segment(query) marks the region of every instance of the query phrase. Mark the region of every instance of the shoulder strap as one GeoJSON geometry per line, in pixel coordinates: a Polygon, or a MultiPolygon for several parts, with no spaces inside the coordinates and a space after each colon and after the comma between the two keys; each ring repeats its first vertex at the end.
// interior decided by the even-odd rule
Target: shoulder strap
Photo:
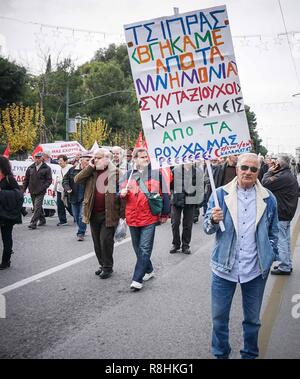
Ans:
{"type": "Polygon", "coordinates": [[[148,189],[147,189],[145,184],[142,178],[140,178],[139,183],[139,185],[141,189],[144,194],[148,195],[149,193],[148,189]]]}

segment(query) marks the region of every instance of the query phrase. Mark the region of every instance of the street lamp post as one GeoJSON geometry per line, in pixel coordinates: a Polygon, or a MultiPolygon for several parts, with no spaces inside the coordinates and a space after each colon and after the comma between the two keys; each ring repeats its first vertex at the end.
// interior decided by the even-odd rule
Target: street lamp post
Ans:
{"type": "Polygon", "coordinates": [[[86,114],[84,114],[81,119],[81,127],[80,132],[81,146],[83,143],[83,128],[86,124],[88,120],[88,116],[87,118],[86,114]]]}
{"type": "Polygon", "coordinates": [[[75,117],[76,128],[78,131],[78,125],[80,129],[80,143],[82,146],[83,140],[83,126],[85,126],[88,120],[88,117],[85,115],[81,116],[78,112],[75,117]]]}
{"type": "MultiPolygon", "coordinates": [[[[67,85],[66,96],[66,140],[69,140],[69,136],[68,125],[70,120],[69,119],[69,108],[74,106],[83,104],[85,105],[86,103],[103,97],[115,95],[115,94],[132,93],[132,90],[125,90],[111,91],[111,92],[100,95],[77,102],[69,104],[69,88],[67,85]]],[[[78,113],[75,118],[75,122],[79,124],[80,126],[81,121],[82,119],[84,123],[88,121],[88,118],[85,116],[81,117],[79,113],[78,113]]]]}

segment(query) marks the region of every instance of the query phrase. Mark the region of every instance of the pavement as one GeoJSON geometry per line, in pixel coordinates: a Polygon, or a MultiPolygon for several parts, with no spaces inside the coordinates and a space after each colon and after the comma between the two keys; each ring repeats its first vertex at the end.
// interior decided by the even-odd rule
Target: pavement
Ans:
{"type": "Polygon", "coordinates": [[[300,212],[299,207],[292,223],[291,243],[293,267],[293,273],[289,276],[274,276],[270,275],[268,282],[269,296],[265,304],[262,319],[262,327],[260,335],[261,349],[261,358],[272,359],[299,359],[300,357],[300,260],[300,212]]]}
{"type": "MultiPolygon", "coordinates": [[[[75,237],[76,229],[69,217],[69,226],[57,228],[57,218],[47,218],[47,225],[34,231],[28,230],[28,218],[14,229],[14,251],[11,269],[0,272],[0,291],[6,302],[6,318],[0,318],[0,358],[90,358],[113,359],[191,359],[212,358],[210,348],[211,327],[210,308],[210,276],[209,260],[214,238],[205,234],[202,229],[202,221],[194,225],[191,255],[169,254],[171,243],[171,229],[170,222],[157,228],[153,252],[153,260],[156,276],[147,282],[141,291],[133,292],[129,289],[135,258],[129,237],[116,246],[114,256],[115,261],[114,274],[110,279],[102,280],[94,275],[97,265],[89,229],[85,242],[78,242],[75,237]]],[[[300,293],[300,249],[299,245],[300,213],[299,208],[292,226],[292,245],[294,256],[294,271],[290,277],[269,277],[262,312],[262,325],[260,342],[261,358],[300,358],[300,319],[292,317],[293,296],[300,293]]],[[[230,324],[232,358],[238,358],[242,342],[242,321],[241,294],[238,288],[233,303],[230,324]]]]}

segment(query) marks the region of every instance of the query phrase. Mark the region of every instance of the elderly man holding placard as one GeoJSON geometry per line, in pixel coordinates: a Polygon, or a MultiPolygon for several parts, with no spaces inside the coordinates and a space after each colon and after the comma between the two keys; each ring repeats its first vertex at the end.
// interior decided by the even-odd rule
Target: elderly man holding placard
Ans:
{"type": "Polygon", "coordinates": [[[216,240],[211,259],[212,275],[212,285],[211,289],[213,330],[212,337],[212,352],[218,358],[227,359],[231,351],[229,340],[229,317],[231,305],[237,283],[241,285],[244,319],[243,323],[244,339],[244,347],[240,352],[243,359],[253,359],[259,355],[258,343],[258,334],[260,326],[259,316],[266,282],[270,268],[277,252],[278,230],[277,204],[274,195],[268,190],[263,187],[257,179],[260,167],[258,156],[252,153],[247,153],[239,156],[237,164],[237,177],[225,186],[220,187],[215,191],[220,205],[216,207],[213,195],[210,197],[204,223],[204,229],[207,234],[216,233],[216,240]],[[225,232],[221,231],[219,224],[223,220],[225,227],[225,232]]]}

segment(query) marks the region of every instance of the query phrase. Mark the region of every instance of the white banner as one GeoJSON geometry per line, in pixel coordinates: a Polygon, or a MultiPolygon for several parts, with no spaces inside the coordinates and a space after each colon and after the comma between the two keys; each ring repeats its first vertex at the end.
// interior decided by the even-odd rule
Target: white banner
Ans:
{"type": "MultiPolygon", "coordinates": [[[[44,198],[43,207],[45,209],[57,209],[56,196],[56,192],[53,198],[53,193],[54,185],[56,177],[60,175],[61,169],[60,165],[54,164],[48,164],[51,169],[52,173],[52,183],[48,189],[44,198]]],[[[30,161],[17,161],[14,160],[10,161],[13,173],[15,178],[19,185],[22,185],[25,177],[26,169],[34,162],[30,161]]],[[[32,202],[28,188],[24,196],[24,201],[23,206],[29,208],[33,207],[32,202]]]]}
{"type": "Polygon", "coordinates": [[[162,167],[197,161],[203,158],[213,158],[246,152],[251,150],[251,144],[232,41],[226,6],[217,7],[125,25],[125,34],[134,83],[140,108],[142,122],[153,168],[162,167]]]}
{"type": "Polygon", "coordinates": [[[76,141],[72,141],[66,142],[62,141],[62,142],[49,143],[45,144],[41,144],[34,150],[37,151],[41,151],[45,152],[46,151],[50,153],[52,159],[57,159],[58,156],[63,154],[67,156],[68,158],[72,158],[76,156],[76,154],[82,152],[82,153],[86,153],[87,152],[85,148],[78,142],[76,141]]]}

